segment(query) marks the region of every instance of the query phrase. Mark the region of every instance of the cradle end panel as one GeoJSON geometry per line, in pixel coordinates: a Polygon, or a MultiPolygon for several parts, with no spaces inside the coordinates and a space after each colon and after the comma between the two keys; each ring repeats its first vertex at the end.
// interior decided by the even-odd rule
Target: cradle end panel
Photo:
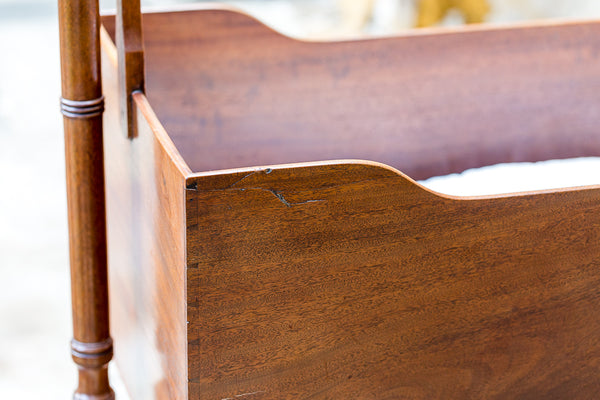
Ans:
{"type": "Polygon", "coordinates": [[[373,165],[348,164],[297,168],[267,168],[189,178],[187,184],[188,339],[190,399],[467,399],[591,399],[600,392],[600,225],[600,190],[592,189],[481,199],[459,200],[437,196],[391,170],[373,165]]]}
{"type": "Polygon", "coordinates": [[[352,41],[308,42],[286,38],[246,15],[228,10],[200,10],[144,14],[147,68],[147,92],[153,106],[195,172],[247,166],[336,159],[369,159],[392,165],[416,179],[497,163],[599,155],[600,139],[597,132],[600,80],[600,22],[533,24],[517,27],[469,27],[454,31],[440,30],[395,37],[352,41]]]}
{"type": "Polygon", "coordinates": [[[107,107],[104,120],[105,132],[106,197],[107,209],[110,311],[111,328],[115,349],[115,358],[124,382],[132,400],[165,399],[187,399],[185,277],[184,241],[185,237],[184,195],[184,169],[147,115],[149,111],[141,98],[136,99],[138,137],[131,141],[123,134],[118,104],[116,57],[110,40],[104,34],[103,72],[104,90],[107,107]]]}

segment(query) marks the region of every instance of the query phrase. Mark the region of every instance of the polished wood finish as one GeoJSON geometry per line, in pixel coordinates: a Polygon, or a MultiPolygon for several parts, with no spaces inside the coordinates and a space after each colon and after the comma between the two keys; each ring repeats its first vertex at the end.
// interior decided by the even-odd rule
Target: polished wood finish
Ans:
{"type": "Polygon", "coordinates": [[[185,178],[190,172],[157,120],[142,94],[134,94],[134,111],[137,119],[138,135],[133,141],[122,134],[124,121],[119,118],[119,100],[117,58],[116,50],[107,35],[103,35],[102,72],[107,106],[105,114],[105,152],[108,156],[106,164],[107,217],[109,257],[110,309],[112,332],[115,341],[115,359],[131,398],[135,400],[168,399],[187,399],[185,279],[185,227],[184,200],[185,178]]]}
{"type": "Polygon", "coordinates": [[[193,171],[201,171],[270,164],[352,158],[378,161],[396,167],[416,180],[502,162],[530,161],[600,154],[600,137],[597,133],[600,81],[600,53],[596,51],[600,38],[600,24],[592,22],[574,23],[553,23],[507,28],[463,28],[459,31],[431,30],[399,37],[341,42],[306,42],[283,37],[248,16],[226,9],[143,14],[147,67],[147,95],[157,115],[193,171]]]}
{"type": "Polygon", "coordinates": [[[103,154],[102,147],[102,122],[103,100],[101,88],[99,38],[100,21],[97,1],[59,0],[62,88],[61,106],[64,117],[65,145],[71,276],[73,325],[72,355],[79,368],[78,387],[74,395],[74,399],[89,400],[108,400],[115,397],[108,383],[107,366],[112,356],[112,340],[109,334],[106,233],[105,220],[103,154]]]}
{"type": "Polygon", "coordinates": [[[600,393],[600,340],[597,333],[600,329],[600,188],[477,199],[448,198],[431,193],[387,166],[370,164],[336,163],[325,165],[258,168],[241,171],[199,174],[187,180],[187,289],[190,399],[294,399],[593,399],[600,393]]]}
{"type": "MultiPolygon", "coordinates": [[[[271,399],[294,398],[335,399],[499,399],[592,399],[600,392],[599,289],[600,187],[474,198],[455,198],[432,193],[410,179],[497,162],[596,154],[600,147],[595,131],[598,101],[598,23],[559,24],[505,29],[475,29],[460,33],[431,33],[355,42],[311,43],[283,38],[244,15],[223,9],[144,15],[144,28],[147,62],[147,94],[132,95],[139,131],[134,141],[120,134],[125,124],[119,117],[117,52],[107,32],[103,32],[103,88],[106,97],[105,134],[110,293],[117,362],[133,399],[271,399]],[[334,161],[268,166],[274,163],[345,157],[371,158],[401,166],[411,178],[386,165],[365,161],[334,161]],[[223,168],[263,164],[267,166],[214,171],[223,168]]],[[[114,37],[114,18],[104,17],[104,24],[114,37]]]]}
{"type": "Polygon", "coordinates": [[[137,136],[136,117],[133,107],[132,92],[144,92],[144,50],[142,26],[142,18],[140,8],[140,0],[117,0],[116,33],[115,32],[118,52],[119,68],[119,82],[121,117],[126,136],[131,139],[137,136]]]}

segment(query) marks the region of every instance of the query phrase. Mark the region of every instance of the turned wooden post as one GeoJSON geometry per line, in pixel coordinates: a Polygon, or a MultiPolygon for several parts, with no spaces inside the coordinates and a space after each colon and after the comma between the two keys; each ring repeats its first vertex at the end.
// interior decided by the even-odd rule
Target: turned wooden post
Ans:
{"type": "Polygon", "coordinates": [[[74,399],[97,400],[114,399],[114,394],[108,382],[108,364],[112,357],[113,348],[109,330],[104,175],[102,128],[102,114],[104,107],[101,85],[99,33],[100,22],[98,0],[59,0],[62,88],[61,108],[64,118],[66,164],[70,249],[73,325],[72,356],[79,368],[79,380],[74,399]]]}

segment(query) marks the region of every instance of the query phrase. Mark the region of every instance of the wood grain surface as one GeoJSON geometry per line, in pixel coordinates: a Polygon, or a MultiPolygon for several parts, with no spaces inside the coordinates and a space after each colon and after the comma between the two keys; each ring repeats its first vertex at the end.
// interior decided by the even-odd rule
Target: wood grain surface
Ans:
{"type": "Polygon", "coordinates": [[[138,136],[131,141],[123,133],[119,111],[116,50],[105,33],[103,40],[103,63],[104,91],[106,98],[105,128],[107,216],[109,259],[110,314],[115,344],[115,359],[132,400],[169,399],[187,399],[186,319],[185,298],[185,251],[184,177],[190,172],[156,119],[142,93],[134,96],[134,111],[137,117],[138,136]]]}
{"type": "Polygon", "coordinates": [[[600,154],[600,138],[597,134],[600,81],[600,25],[596,22],[543,24],[512,28],[463,28],[454,32],[432,30],[398,37],[340,42],[304,42],[283,37],[247,16],[224,9],[145,14],[143,19],[147,68],[147,96],[162,123],[193,171],[199,171],[333,159],[364,159],[386,163],[417,179],[502,162],[532,161],[600,154]]]}
{"type": "Polygon", "coordinates": [[[71,353],[78,369],[78,385],[73,396],[75,400],[85,399],[114,400],[114,394],[108,382],[108,364],[114,352],[110,335],[107,277],[107,245],[105,215],[105,201],[102,111],[103,107],[100,66],[100,21],[98,0],[58,0],[62,86],[61,109],[63,114],[67,189],[73,330],[71,353]]]}
{"type": "Polygon", "coordinates": [[[598,372],[600,361],[600,257],[600,189],[572,190],[494,198],[458,199],[438,196],[382,165],[344,164],[267,168],[220,174],[200,174],[187,180],[188,335],[190,399],[345,399],[594,399],[600,391],[598,372]]]}
{"type": "MultiPolygon", "coordinates": [[[[398,167],[414,179],[492,163],[598,154],[600,143],[596,130],[598,113],[598,23],[555,24],[517,28],[479,28],[460,33],[434,32],[367,41],[312,43],[282,37],[247,16],[224,9],[146,14],[143,21],[146,50],[147,95],[134,95],[140,131],[134,142],[121,136],[117,105],[116,51],[105,33],[103,67],[107,105],[107,197],[111,307],[117,359],[133,399],[223,399],[595,399],[600,391],[599,287],[600,187],[480,198],[452,198],[431,193],[391,167],[371,162],[339,161],[190,173],[245,166],[345,158],[373,159],[398,167]]],[[[107,31],[114,31],[114,19],[105,16],[107,31]]]]}

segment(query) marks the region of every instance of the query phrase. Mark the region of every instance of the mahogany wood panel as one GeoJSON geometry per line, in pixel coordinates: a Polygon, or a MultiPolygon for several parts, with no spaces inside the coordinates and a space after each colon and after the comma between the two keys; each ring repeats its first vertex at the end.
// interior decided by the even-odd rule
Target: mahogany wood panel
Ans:
{"type": "Polygon", "coordinates": [[[105,117],[105,138],[108,247],[108,254],[111,322],[115,341],[115,358],[132,400],[165,399],[187,399],[186,320],[185,297],[185,254],[184,178],[189,171],[153,114],[143,94],[134,94],[134,111],[137,115],[138,135],[134,140],[127,139],[123,132],[119,116],[118,83],[116,64],[116,50],[107,35],[103,35],[103,65],[104,91],[107,102],[105,117]]]}
{"type": "Polygon", "coordinates": [[[340,164],[249,169],[241,172],[197,174],[187,180],[188,335],[190,399],[537,399],[593,399],[600,393],[600,212],[600,188],[571,190],[490,198],[461,199],[437,196],[383,165],[344,163],[340,164]]]}
{"type": "Polygon", "coordinates": [[[163,124],[193,171],[331,159],[367,159],[389,164],[418,179],[500,162],[528,161],[600,154],[600,137],[597,132],[600,104],[600,24],[596,22],[545,24],[512,28],[462,28],[456,32],[430,31],[389,38],[341,42],[302,42],[282,36],[245,15],[226,10],[145,13],[143,21],[147,67],[147,96],[163,124]]]}
{"type": "MultiPolygon", "coordinates": [[[[509,398],[530,399],[591,399],[600,391],[600,338],[600,269],[600,187],[482,198],[463,199],[434,195],[394,169],[377,163],[344,161],[192,173],[215,169],[346,157],[372,159],[397,166],[415,179],[491,163],[598,154],[600,141],[595,131],[598,114],[598,22],[499,29],[476,29],[461,33],[432,33],[354,42],[309,43],[282,37],[249,17],[225,10],[147,14],[143,18],[147,66],[147,95],[134,95],[140,137],[130,141],[123,137],[118,117],[116,51],[107,34],[103,36],[106,112],[107,198],[111,307],[117,359],[133,399],[280,399],[284,398],[429,399],[509,398]]],[[[106,29],[113,30],[114,20],[105,17],[106,29]]]]}

